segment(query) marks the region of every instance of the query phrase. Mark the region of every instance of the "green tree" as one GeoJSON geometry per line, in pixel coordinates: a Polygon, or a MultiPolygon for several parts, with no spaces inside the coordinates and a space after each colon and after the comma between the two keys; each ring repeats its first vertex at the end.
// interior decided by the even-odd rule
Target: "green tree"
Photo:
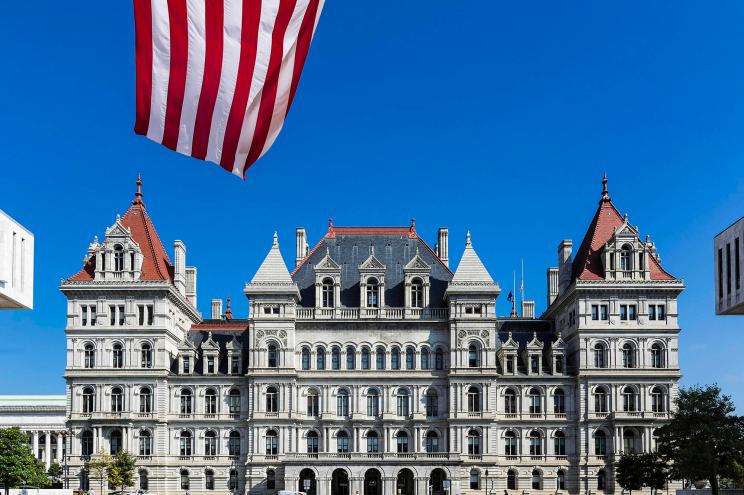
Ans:
{"type": "Polygon", "coordinates": [[[104,490],[104,480],[106,480],[109,466],[112,461],[112,457],[108,455],[102,449],[97,452],[97,455],[92,456],[86,467],[86,470],[91,478],[99,480],[100,493],[103,494],[104,490]]]}
{"type": "Polygon", "coordinates": [[[615,464],[615,474],[617,483],[624,489],[632,493],[632,490],[640,490],[643,486],[643,479],[645,468],[641,456],[633,454],[623,454],[615,464]]]}
{"type": "Polygon", "coordinates": [[[114,486],[119,487],[122,491],[134,484],[134,469],[136,460],[134,456],[128,452],[121,450],[112,459],[108,469],[108,481],[114,486]]]}
{"type": "Polygon", "coordinates": [[[59,483],[63,474],[62,468],[59,464],[55,462],[56,463],[52,463],[47,471],[47,474],[51,480],[55,483],[59,483]]]}
{"type": "Polygon", "coordinates": [[[18,427],[0,429],[0,481],[5,487],[5,493],[8,494],[9,488],[21,485],[30,485],[42,487],[49,485],[49,480],[45,472],[44,466],[33,454],[29,448],[27,436],[18,427]]]}
{"type": "Polygon", "coordinates": [[[721,394],[720,388],[715,384],[704,387],[696,386],[681,390],[676,402],[677,410],[668,424],[658,429],[658,451],[671,466],[671,477],[675,479],[708,480],[714,495],[719,495],[719,477],[736,477],[737,473],[744,461],[744,419],[733,414],[735,410],[734,404],[729,396],[721,394]]]}
{"type": "Polygon", "coordinates": [[[644,470],[642,479],[643,485],[652,489],[652,491],[663,489],[669,479],[670,473],[670,467],[666,461],[657,453],[646,453],[639,456],[644,470]]]}

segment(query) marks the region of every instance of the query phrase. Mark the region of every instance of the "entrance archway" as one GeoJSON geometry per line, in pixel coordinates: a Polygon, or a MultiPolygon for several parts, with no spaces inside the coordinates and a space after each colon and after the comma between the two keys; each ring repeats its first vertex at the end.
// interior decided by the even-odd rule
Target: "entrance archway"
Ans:
{"type": "Polygon", "coordinates": [[[396,483],[396,491],[395,495],[414,495],[414,477],[412,471],[408,469],[403,469],[398,472],[396,483]]]}
{"type": "Polygon", "coordinates": [[[348,474],[344,469],[340,469],[340,468],[333,471],[332,476],[332,489],[331,493],[334,495],[349,495],[350,491],[348,474]]]}
{"type": "Polygon", "coordinates": [[[298,491],[306,493],[308,495],[316,495],[316,483],[315,474],[313,470],[305,468],[301,471],[299,480],[298,485],[298,491]]]}
{"type": "Polygon", "coordinates": [[[364,495],[382,495],[382,489],[381,476],[380,472],[376,469],[370,469],[366,471],[364,479],[364,495]]]}
{"type": "Polygon", "coordinates": [[[444,470],[437,468],[432,471],[430,477],[429,484],[431,487],[431,495],[445,495],[444,486],[444,480],[448,478],[444,470]]]}

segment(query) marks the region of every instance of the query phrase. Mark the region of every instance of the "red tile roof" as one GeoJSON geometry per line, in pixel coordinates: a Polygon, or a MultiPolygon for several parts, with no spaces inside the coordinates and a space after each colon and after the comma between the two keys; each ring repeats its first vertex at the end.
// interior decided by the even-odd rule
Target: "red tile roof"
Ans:
{"type": "MultiPolygon", "coordinates": [[[[606,189],[607,180],[606,175],[603,180],[603,195],[593,219],[579,248],[575,254],[572,269],[572,280],[604,280],[604,271],[601,258],[601,252],[607,242],[624,222],[624,218],[613,204],[606,189]]],[[[654,256],[650,256],[649,272],[652,280],[675,280],[674,276],[665,271],[654,256]]]]}
{"type": "Polygon", "coordinates": [[[248,327],[248,320],[232,320],[228,321],[224,320],[208,320],[198,324],[193,324],[190,329],[190,331],[245,331],[248,327]]]}
{"type": "MultiPolygon", "coordinates": [[[[173,282],[174,268],[168,256],[155,228],[146,211],[145,205],[142,201],[141,181],[138,177],[138,188],[131,206],[121,219],[122,225],[130,231],[134,240],[140,247],[143,257],[141,280],[161,280],[173,282]]],[[[74,281],[85,281],[94,279],[95,263],[95,256],[91,256],[82,269],[67,280],[74,281]]]]}

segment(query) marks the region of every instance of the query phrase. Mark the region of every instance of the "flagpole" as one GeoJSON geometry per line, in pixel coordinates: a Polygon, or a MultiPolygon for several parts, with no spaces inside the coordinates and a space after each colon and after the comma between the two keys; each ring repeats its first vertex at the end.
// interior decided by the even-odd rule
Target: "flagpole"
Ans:
{"type": "Polygon", "coordinates": [[[512,306],[511,317],[515,318],[517,317],[516,308],[516,273],[517,272],[513,271],[513,290],[512,295],[513,293],[512,302],[512,306]]]}

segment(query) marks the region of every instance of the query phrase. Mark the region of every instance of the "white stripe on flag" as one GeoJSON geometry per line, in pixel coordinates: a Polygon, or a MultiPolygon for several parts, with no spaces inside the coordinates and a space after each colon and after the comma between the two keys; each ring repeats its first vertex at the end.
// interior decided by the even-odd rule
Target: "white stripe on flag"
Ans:
{"type": "Polygon", "coordinates": [[[187,155],[191,154],[196,116],[199,100],[198,96],[194,99],[188,95],[199,95],[201,91],[204,71],[206,44],[206,12],[204,0],[187,0],[188,40],[188,58],[184,96],[178,138],[177,151],[187,155]]]}
{"type": "Polygon", "coordinates": [[[208,147],[206,159],[219,165],[222,153],[224,136],[236,85],[241,46],[242,0],[224,0],[223,53],[221,74],[219,88],[211,122],[208,147]]]}
{"type": "Polygon", "coordinates": [[[164,132],[170,65],[170,31],[168,9],[168,0],[152,0],[152,28],[153,50],[152,81],[151,111],[147,137],[161,144],[164,132]]]}

